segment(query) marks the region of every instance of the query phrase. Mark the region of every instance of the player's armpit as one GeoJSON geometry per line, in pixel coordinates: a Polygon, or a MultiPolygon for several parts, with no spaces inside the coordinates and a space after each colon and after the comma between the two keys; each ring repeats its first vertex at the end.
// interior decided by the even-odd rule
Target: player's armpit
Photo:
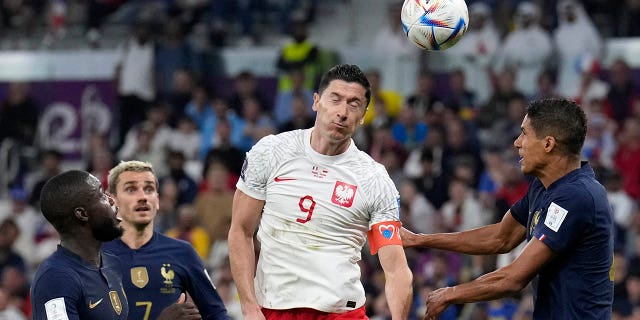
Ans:
{"type": "Polygon", "coordinates": [[[371,229],[367,233],[370,249],[372,255],[376,254],[381,247],[389,245],[402,245],[402,241],[400,236],[401,222],[399,221],[387,221],[385,222],[381,222],[373,225],[371,229]]]}

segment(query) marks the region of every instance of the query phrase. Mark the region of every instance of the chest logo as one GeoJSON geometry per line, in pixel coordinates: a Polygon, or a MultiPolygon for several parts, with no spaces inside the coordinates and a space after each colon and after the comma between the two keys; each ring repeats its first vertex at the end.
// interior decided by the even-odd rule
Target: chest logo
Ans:
{"type": "Polygon", "coordinates": [[[162,268],[161,269],[161,274],[164,279],[164,284],[171,285],[172,285],[173,281],[175,275],[173,270],[170,269],[170,264],[163,264],[162,268]]]}
{"type": "Polygon", "coordinates": [[[117,292],[113,290],[109,292],[109,295],[112,306],[117,315],[120,315],[122,311],[122,305],[117,292]]]}
{"type": "Polygon", "coordinates": [[[355,195],[357,188],[357,186],[342,182],[343,181],[336,181],[331,199],[332,202],[340,206],[348,208],[352,206],[355,195]]]}
{"type": "Polygon", "coordinates": [[[142,266],[143,267],[135,267],[130,269],[131,279],[133,285],[139,288],[143,288],[148,284],[149,280],[149,276],[146,267],[142,266]]]}
{"type": "Polygon", "coordinates": [[[89,309],[93,309],[103,301],[103,298],[100,299],[94,303],[93,304],[90,300],[89,303],[89,309]]]}

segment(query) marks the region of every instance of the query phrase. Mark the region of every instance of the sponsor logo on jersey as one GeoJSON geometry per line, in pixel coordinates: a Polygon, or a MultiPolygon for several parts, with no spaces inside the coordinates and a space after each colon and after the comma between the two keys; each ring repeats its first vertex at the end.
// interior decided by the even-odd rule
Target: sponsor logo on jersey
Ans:
{"type": "Polygon", "coordinates": [[[143,288],[148,284],[149,280],[148,272],[147,271],[146,267],[142,266],[140,267],[135,267],[130,269],[131,279],[133,285],[139,288],[143,288]]]}
{"type": "Polygon", "coordinates": [[[171,294],[175,293],[176,289],[173,286],[173,280],[175,276],[174,272],[171,268],[171,264],[169,263],[163,263],[163,264],[160,270],[161,275],[165,280],[162,282],[166,285],[165,286],[160,288],[160,292],[162,293],[171,294]]]}
{"type": "Polygon", "coordinates": [[[324,168],[317,166],[312,166],[312,176],[318,178],[323,179],[328,174],[328,170],[324,168]]]}
{"type": "Polygon", "coordinates": [[[340,206],[348,208],[352,206],[356,191],[358,186],[353,185],[340,181],[336,181],[331,199],[332,202],[340,206]]]}
{"type": "Polygon", "coordinates": [[[122,305],[118,295],[116,291],[113,290],[109,292],[109,295],[112,306],[117,315],[120,315],[122,311],[122,305]]]}
{"type": "Polygon", "coordinates": [[[275,177],[274,180],[276,182],[281,182],[297,180],[296,178],[284,177],[275,177]]]}
{"type": "Polygon", "coordinates": [[[102,298],[97,301],[93,303],[92,303],[90,299],[89,303],[89,309],[93,309],[103,301],[103,298],[102,298]]]}

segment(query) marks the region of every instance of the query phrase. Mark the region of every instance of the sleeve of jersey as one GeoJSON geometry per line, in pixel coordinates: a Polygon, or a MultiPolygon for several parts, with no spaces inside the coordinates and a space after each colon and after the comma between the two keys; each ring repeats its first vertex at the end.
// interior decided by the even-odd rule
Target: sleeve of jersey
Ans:
{"type": "Polygon", "coordinates": [[[187,291],[192,298],[200,313],[203,319],[209,319],[230,320],[223,302],[216,289],[202,261],[193,249],[190,247],[185,252],[184,264],[188,273],[189,285],[187,291]]]}
{"type": "Polygon", "coordinates": [[[79,320],[77,305],[82,294],[81,288],[74,277],[65,272],[57,270],[53,270],[45,273],[39,277],[32,287],[32,296],[31,300],[32,308],[32,320],[45,320],[49,319],[70,320],[79,320]]]}
{"type": "Polygon", "coordinates": [[[275,162],[273,151],[273,146],[276,139],[272,136],[267,136],[254,145],[246,155],[242,168],[239,180],[236,185],[237,188],[246,194],[258,200],[266,200],[266,187],[271,167],[275,162]]]}
{"type": "Polygon", "coordinates": [[[545,218],[540,220],[534,228],[533,236],[544,243],[557,253],[562,253],[582,236],[590,228],[589,224],[593,217],[593,208],[589,208],[589,204],[594,200],[585,198],[578,192],[566,192],[560,197],[555,198],[548,207],[545,218]]]}
{"type": "Polygon", "coordinates": [[[528,194],[527,194],[514,204],[512,206],[510,209],[510,212],[512,216],[517,222],[526,227],[527,225],[529,205],[528,198],[528,194]]]}
{"type": "Polygon", "coordinates": [[[386,171],[381,165],[377,165],[377,171],[375,176],[367,186],[366,194],[368,195],[368,201],[371,205],[370,211],[371,217],[369,224],[369,230],[367,235],[371,252],[371,254],[376,254],[379,248],[388,245],[402,244],[399,233],[401,227],[399,205],[400,200],[398,192],[393,182],[386,171]]]}

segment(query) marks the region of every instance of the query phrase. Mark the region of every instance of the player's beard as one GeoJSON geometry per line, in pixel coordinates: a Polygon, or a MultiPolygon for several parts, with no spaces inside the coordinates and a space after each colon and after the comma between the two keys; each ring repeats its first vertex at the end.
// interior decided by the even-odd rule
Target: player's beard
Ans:
{"type": "Polygon", "coordinates": [[[113,220],[104,220],[103,222],[97,225],[91,227],[91,231],[94,238],[99,241],[104,242],[110,241],[122,236],[123,232],[123,228],[119,226],[114,224],[113,220]]]}

